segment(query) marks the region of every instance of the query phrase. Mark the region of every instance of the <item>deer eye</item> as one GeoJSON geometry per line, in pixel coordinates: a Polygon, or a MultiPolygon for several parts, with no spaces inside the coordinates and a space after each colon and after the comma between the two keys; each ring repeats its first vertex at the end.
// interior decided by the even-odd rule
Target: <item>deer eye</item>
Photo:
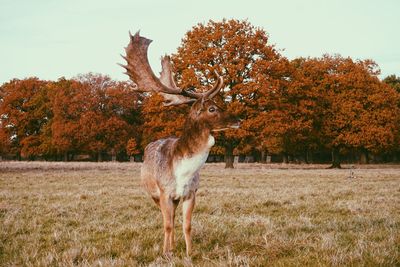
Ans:
{"type": "Polygon", "coordinates": [[[209,110],[209,112],[212,112],[210,113],[215,112],[216,108],[215,110],[215,107],[210,107],[209,110]]]}

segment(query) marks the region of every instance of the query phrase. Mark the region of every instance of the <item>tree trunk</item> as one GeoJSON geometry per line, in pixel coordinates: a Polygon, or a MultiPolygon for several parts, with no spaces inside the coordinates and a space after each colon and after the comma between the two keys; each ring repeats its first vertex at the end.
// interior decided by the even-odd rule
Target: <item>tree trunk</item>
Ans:
{"type": "Polygon", "coordinates": [[[66,163],[68,160],[68,152],[65,152],[64,155],[64,159],[63,159],[66,163]]]}
{"type": "Polygon", "coordinates": [[[341,168],[340,162],[340,158],[339,149],[336,147],[335,146],[332,150],[332,166],[331,164],[330,168],[341,168]]]}
{"type": "Polygon", "coordinates": [[[398,152],[394,152],[396,153],[393,153],[392,161],[395,163],[397,163],[399,161],[398,152]]]}
{"type": "Polygon", "coordinates": [[[272,162],[272,156],[271,155],[267,153],[266,159],[266,163],[268,164],[272,162]]]}
{"type": "Polygon", "coordinates": [[[262,163],[266,163],[266,158],[267,154],[265,150],[263,148],[261,151],[261,158],[260,162],[262,163]]]}
{"type": "Polygon", "coordinates": [[[283,163],[287,163],[285,164],[289,163],[289,157],[287,153],[283,153],[283,163]]]}
{"type": "Polygon", "coordinates": [[[111,153],[112,155],[112,162],[116,162],[116,154],[115,149],[112,149],[111,153]]]}
{"type": "Polygon", "coordinates": [[[306,165],[307,164],[311,163],[310,162],[310,156],[309,151],[307,148],[305,151],[304,157],[306,165]]]}
{"type": "Polygon", "coordinates": [[[369,162],[368,151],[366,149],[362,149],[361,153],[360,162],[362,164],[368,164],[369,162]]]}
{"type": "Polygon", "coordinates": [[[227,142],[227,144],[225,146],[225,168],[234,168],[234,164],[233,166],[234,161],[233,148],[233,144],[231,142],[227,142]]]}

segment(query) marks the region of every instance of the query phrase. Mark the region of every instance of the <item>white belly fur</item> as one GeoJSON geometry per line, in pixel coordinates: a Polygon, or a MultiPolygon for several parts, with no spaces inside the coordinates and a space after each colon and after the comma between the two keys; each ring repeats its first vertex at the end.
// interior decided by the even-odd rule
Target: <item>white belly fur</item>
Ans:
{"type": "Polygon", "coordinates": [[[208,147],[203,151],[190,157],[183,158],[176,163],[174,170],[176,184],[176,188],[175,192],[177,197],[183,197],[187,195],[190,191],[194,185],[193,183],[193,179],[195,175],[204,164],[206,161],[209,153],[209,149],[214,145],[215,141],[213,136],[210,136],[208,142],[208,147]]]}

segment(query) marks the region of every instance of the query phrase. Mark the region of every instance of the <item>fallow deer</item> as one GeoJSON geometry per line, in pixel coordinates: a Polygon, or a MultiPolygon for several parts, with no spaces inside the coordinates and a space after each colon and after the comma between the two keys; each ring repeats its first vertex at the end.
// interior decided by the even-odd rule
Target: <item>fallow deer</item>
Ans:
{"type": "Polygon", "coordinates": [[[189,256],[192,247],[191,238],[191,220],[195,202],[195,195],[199,185],[199,171],[207,159],[209,152],[215,141],[211,132],[231,128],[237,128],[239,124],[237,119],[226,112],[211,99],[219,93],[223,85],[223,78],[216,73],[216,82],[212,88],[203,93],[183,90],[176,85],[169,57],[165,56],[161,59],[162,67],[159,79],[155,76],[148,61],[147,54],[148,46],[152,41],[139,35],[139,31],[133,37],[130,33],[130,41],[125,50],[127,55],[122,57],[127,61],[127,65],[120,65],[126,69],[126,73],[134,83],[134,89],[140,92],[155,92],[163,96],[165,106],[188,104],[192,105],[183,127],[183,134],[179,137],[170,137],[158,140],[147,145],[144,154],[144,160],[141,170],[141,177],[142,185],[161,210],[163,219],[164,235],[163,253],[169,255],[174,247],[174,220],[176,207],[182,199],[183,229],[186,246],[186,255],[189,256]]]}

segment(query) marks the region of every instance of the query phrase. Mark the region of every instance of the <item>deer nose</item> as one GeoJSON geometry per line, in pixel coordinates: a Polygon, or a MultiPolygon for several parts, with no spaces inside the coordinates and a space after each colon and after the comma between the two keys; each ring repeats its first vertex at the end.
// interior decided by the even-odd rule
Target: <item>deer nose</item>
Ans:
{"type": "Polygon", "coordinates": [[[240,123],[241,125],[242,120],[236,117],[232,116],[231,118],[231,122],[229,126],[231,128],[236,129],[240,128],[240,123]]]}
{"type": "Polygon", "coordinates": [[[241,122],[243,120],[238,120],[236,123],[231,126],[231,128],[237,129],[240,128],[241,122]]]}

